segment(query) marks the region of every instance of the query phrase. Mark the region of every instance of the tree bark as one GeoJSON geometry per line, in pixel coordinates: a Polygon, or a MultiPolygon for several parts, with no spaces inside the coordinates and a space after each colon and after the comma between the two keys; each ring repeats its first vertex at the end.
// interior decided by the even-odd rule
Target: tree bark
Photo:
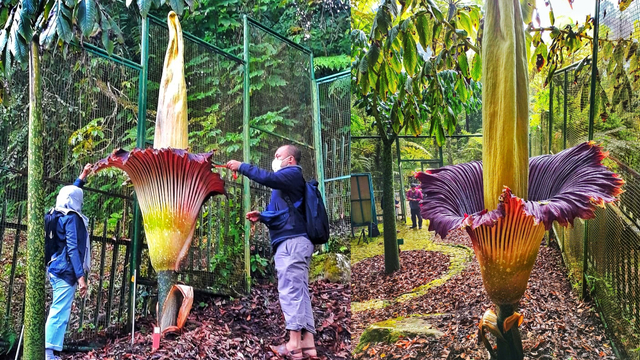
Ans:
{"type": "Polygon", "coordinates": [[[24,319],[24,360],[39,360],[44,359],[45,342],[45,289],[44,284],[45,276],[44,253],[44,199],[43,176],[43,150],[44,128],[42,116],[42,97],[41,74],[38,40],[36,36],[31,42],[29,64],[29,108],[28,157],[27,240],[27,268],[24,319]]]}
{"type": "Polygon", "coordinates": [[[384,249],[385,251],[385,272],[388,274],[400,269],[399,254],[397,240],[395,208],[395,200],[393,182],[394,182],[393,173],[392,148],[394,141],[393,139],[382,139],[382,154],[383,186],[383,197],[385,200],[383,206],[384,249]]]}

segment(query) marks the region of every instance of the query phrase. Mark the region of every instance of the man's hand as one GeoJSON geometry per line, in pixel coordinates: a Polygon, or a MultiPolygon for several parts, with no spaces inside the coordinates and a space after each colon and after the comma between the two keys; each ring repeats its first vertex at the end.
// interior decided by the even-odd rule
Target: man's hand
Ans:
{"type": "Polygon", "coordinates": [[[240,166],[242,163],[238,161],[234,160],[231,160],[227,162],[226,167],[231,170],[235,172],[237,172],[238,171],[240,166]]]}
{"type": "Polygon", "coordinates": [[[84,276],[83,276],[78,279],[78,289],[81,297],[85,298],[87,291],[87,284],[85,279],[84,276]]]}
{"type": "Polygon", "coordinates": [[[84,181],[87,176],[91,173],[92,166],[94,166],[90,163],[87,163],[84,167],[81,174],[80,174],[79,178],[84,181]]]}
{"type": "Polygon", "coordinates": [[[258,211],[251,211],[246,214],[246,218],[252,222],[256,222],[259,221],[260,217],[260,212],[258,211]]]}

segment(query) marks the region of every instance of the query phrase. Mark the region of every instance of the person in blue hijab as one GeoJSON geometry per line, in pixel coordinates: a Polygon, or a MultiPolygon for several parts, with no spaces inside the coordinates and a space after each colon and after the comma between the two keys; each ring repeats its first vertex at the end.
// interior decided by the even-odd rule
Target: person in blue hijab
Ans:
{"type": "Polygon", "coordinates": [[[87,176],[91,171],[91,164],[87,164],[74,184],[61,188],[57,197],[55,206],[50,212],[58,211],[62,213],[56,226],[57,238],[62,240],[58,249],[47,265],[47,274],[53,290],[53,298],[46,323],[45,330],[45,344],[46,360],[60,359],[53,352],[63,350],[64,337],[69,319],[76,288],[82,298],[87,294],[87,277],[90,267],[91,256],[88,226],[88,218],[82,213],[83,199],[83,187],[87,176]]]}

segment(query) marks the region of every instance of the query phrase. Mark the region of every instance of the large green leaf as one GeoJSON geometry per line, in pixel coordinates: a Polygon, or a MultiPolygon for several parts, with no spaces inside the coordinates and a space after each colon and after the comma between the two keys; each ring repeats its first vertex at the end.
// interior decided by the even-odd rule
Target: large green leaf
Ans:
{"type": "Polygon", "coordinates": [[[170,5],[173,10],[174,11],[180,16],[183,14],[184,10],[184,0],[170,0],[170,5]]]}
{"type": "Polygon", "coordinates": [[[140,13],[143,18],[146,18],[150,10],[152,3],[153,0],[137,0],[138,7],[140,11],[140,13]]]}
{"type": "Polygon", "coordinates": [[[389,62],[394,71],[398,72],[399,74],[402,70],[403,65],[402,65],[401,61],[401,57],[399,55],[397,51],[392,49],[390,52],[391,53],[389,62]]]}
{"type": "Polygon", "coordinates": [[[10,32],[8,36],[7,46],[10,53],[18,62],[23,64],[27,62],[29,50],[28,45],[31,39],[31,27],[29,21],[29,17],[24,11],[19,8],[13,15],[11,22],[10,32]]]}
{"type": "Polygon", "coordinates": [[[624,42],[619,42],[616,46],[613,52],[613,59],[617,64],[622,65],[623,63],[625,51],[625,46],[624,42]]]}
{"type": "Polygon", "coordinates": [[[603,46],[602,47],[602,56],[603,60],[609,60],[611,57],[613,53],[613,44],[611,41],[605,40],[605,42],[603,46]]]}
{"type": "Polygon", "coordinates": [[[387,86],[390,94],[394,94],[396,93],[398,89],[399,81],[398,76],[394,69],[389,66],[385,66],[384,68],[386,76],[387,82],[387,86]]]}
{"type": "Polygon", "coordinates": [[[404,41],[403,45],[404,51],[403,58],[403,62],[405,69],[410,76],[414,76],[416,68],[418,62],[418,58],[417,49],[415,41],[413,37],[410,33],[406,33],[404,37],[404,41]]]}
{"type": "Polygon", "coordinates": [[[464,77],[467,78],[469,77],[469,68],[468,59],[466,53],[462,53],[458,55],[458,65],[464,77]]]}
{"type": "Polygon", "coordinates": [[[631,3],[634,0],[619,0],[618,2],[619,6],[619,10],[622,11],[623,11],[628,8],[628,7],[631,3]]]}
{"type": "Polygon", "coordinates": [[[433,29],[426,14],[422,14],[416,17],[415,26],[419,36],[419,40],[421,45],[425,49],[431,45],[433,33],[433,29]]]}
{"type": "Polygon", "coordinates": [[[22,7],[26,14],[30,17],[34,16],[38,10],[40,1],[36,0],[21,0],[20,3],[22,7]]]}
{"type": "Polygon", "coordinates": [[[469,100],[469,96],[464,79],[462,78],[458,78],[455,87],[456,94],[460,97],[461,102],[466,102],[469,100]]]}
{"type": "Polygon", "coordinates": [[[376,43],[373,43],[367,53],[367,63],[370,69],[373,68],[378,61],[380,54],[381,49],[380,48],[376,43]]]}
{"type": "Polygon", "coordinates": [[[77,21],[84,36],[89,36],[92,32],[96,22],[99,13],[95,0],[80,0],[77,7],[77,21]]]}
{"type": "Polygon", "coordinates": [[[459,11],[458,14],[458,20],[459,18],[458,24],[462,29],[466,31],[469,35],[470,37],[472,33],[473,35],[473,27],[472,22],[470,17],[467,13],[463,11],[459,11]]]}
{"type": "Polygon", "coordinates": [[[533,11],[535,7],[535,1],[529,0],[520,0],[523,22],[526,24],[530,23],[532,20],[533,11]]]}
{"type": "Polygon", "coordinates": [[[482,61],[480,55],[476,53],[473,58],[472,63],[472,65],[471,76],[474,81],[479,81],[481,77],[482,71],[482,61]]]}

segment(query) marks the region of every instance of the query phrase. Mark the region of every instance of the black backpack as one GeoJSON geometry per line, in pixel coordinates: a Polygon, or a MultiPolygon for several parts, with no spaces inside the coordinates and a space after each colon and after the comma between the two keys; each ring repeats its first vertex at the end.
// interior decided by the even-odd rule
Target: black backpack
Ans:
{"type": "Polygon", "coordinates": [[[59,244],[63,241],[58,237],[56,230],[59,218],[65,215],[64,213],[57,211],[49,211],[45,216],[45,264],[48,265],[52,258],[54,254],[59,254],[63,248],[58,248],[59,244]]]}
{"type": "Polygon", "coordinates": [[[325,206],[320,192],[318,188],[318,182],[315,180],[311,180],[306,183],[305,190],[302,201],[303,208],[302,208],[305,218],[306,228],[307,234],[312,243],[318,245],[327,243],[330,237],[329,222],[325,206]]]}

